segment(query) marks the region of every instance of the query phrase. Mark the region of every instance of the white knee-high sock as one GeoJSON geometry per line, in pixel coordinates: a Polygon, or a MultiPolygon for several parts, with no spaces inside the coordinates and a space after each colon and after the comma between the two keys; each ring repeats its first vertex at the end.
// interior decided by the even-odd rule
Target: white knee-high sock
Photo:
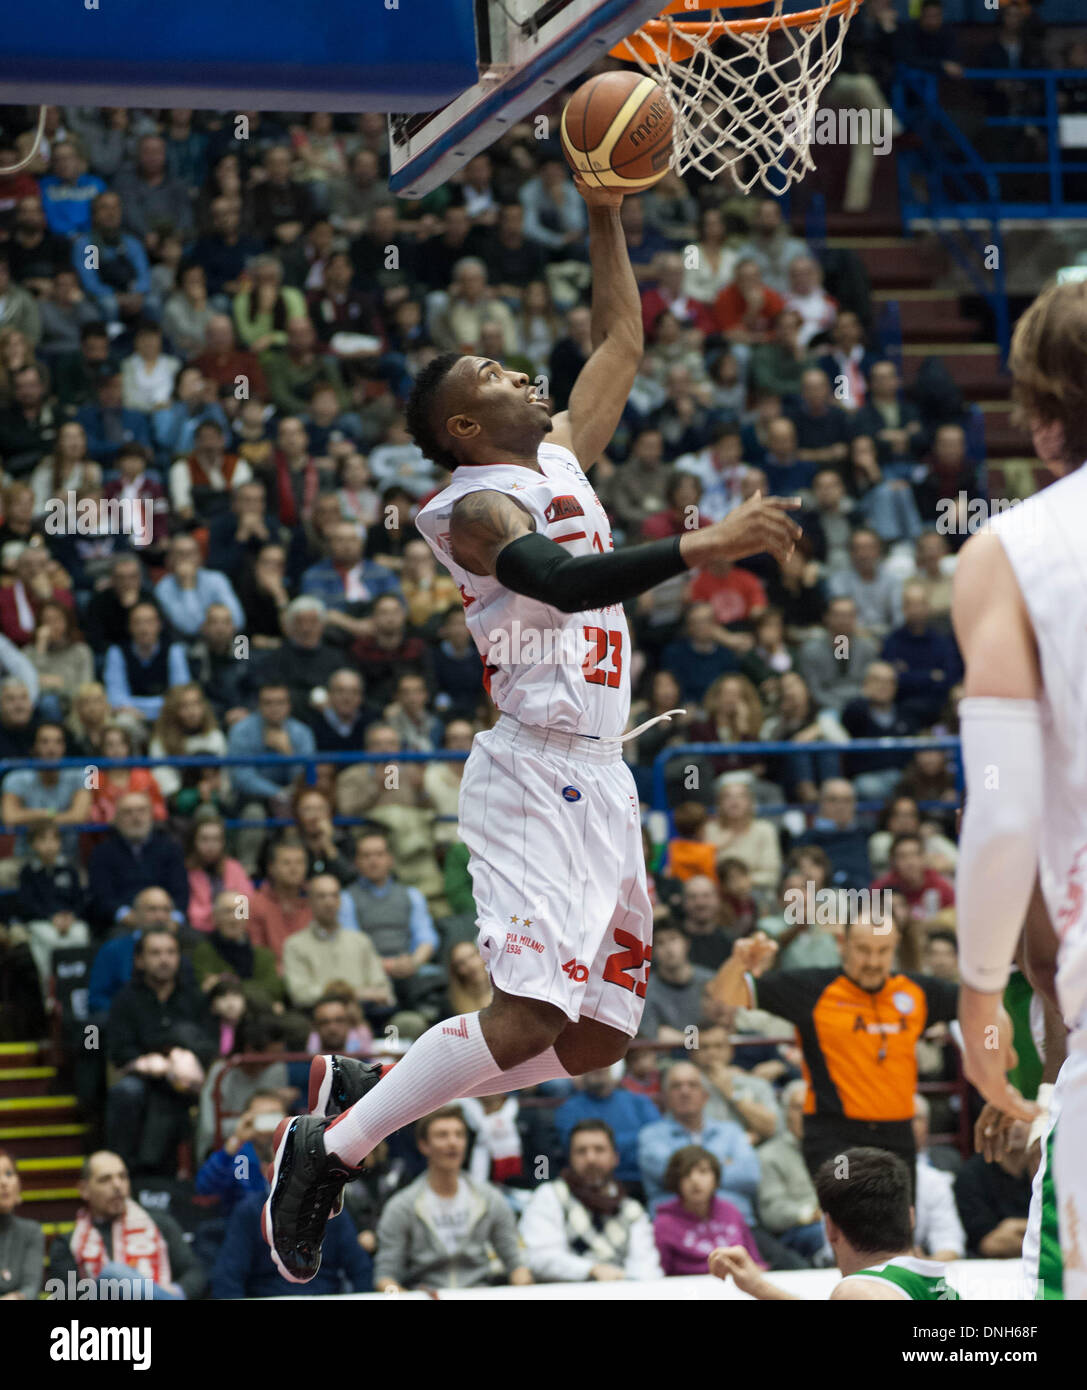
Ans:
{"type": "Polygon", "coordinates": [[[485,1096],[567,1075],[552,1048],[534,1059],[503,1072],[496,1063],[483,1036],[477,1013],[462,1015],[435,1025],[415,1042],[405,1054],[369,1093],[327,1127],[325,1138],[326,1150],[339,1156],[345,1163],[356,1166],[387,1136],[445,1104],[462,1097],[485,1096]]]}

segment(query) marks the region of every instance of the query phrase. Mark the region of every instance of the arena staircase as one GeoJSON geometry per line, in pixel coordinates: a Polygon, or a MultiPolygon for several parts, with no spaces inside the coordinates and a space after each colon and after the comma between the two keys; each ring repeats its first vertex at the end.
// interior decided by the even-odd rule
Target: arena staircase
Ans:
{"type": "MultiPolygon", "coordinates": [[[[932,234],[906,234],[900,214],[895,153],[878,161],[871,210],[857,215],[830,211],[813,219],[824,230],[827,250],[851,250],[862,260],[871,284],[873,324],[877,326],[896,314],[901,336],[901,371],[906,386],[913,385],[926,357],[939,357],[961,389],[967,405],[975,407],[983,423],[990,496],[1026,498],[1048,479],[1033,456],[1029,436],[1012,424],[1011,378],[1005,370],[987,306],[966,282],[946,243],[932,234]]],[[[797,235],[811,234],[811,208],[820,200],[827,209],[841,208],[848,152],[834,146],[818,150],[818,169],[805,180],[793,202],[791,221],[797,235]]]]}
{"type": "Polygon", "coordinates": [[[22,1203],[18,1213],[41,1223],[48,1239],[53,1235],[70,1233],[80,1201],[77,1186],[85,1142],[91,1127],[78,1120],[75,1096],[50,1093],[57,1082],[57,1069],[44,1060],[50,1055],[49,1044],[32,1042],[0,1043],[0,1148],[11,1153],[22,1182],[22,1203]]]}

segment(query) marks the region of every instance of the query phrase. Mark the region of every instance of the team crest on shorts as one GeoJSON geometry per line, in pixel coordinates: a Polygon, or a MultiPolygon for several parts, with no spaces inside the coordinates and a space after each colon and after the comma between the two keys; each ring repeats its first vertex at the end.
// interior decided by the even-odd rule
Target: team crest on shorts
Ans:
{"type": "Polygon", "coordinates": [[[580,790],[570,784],[562,789],[561,795],[565,801],[573,803],[579,801],[582,796],[580,790]]]}

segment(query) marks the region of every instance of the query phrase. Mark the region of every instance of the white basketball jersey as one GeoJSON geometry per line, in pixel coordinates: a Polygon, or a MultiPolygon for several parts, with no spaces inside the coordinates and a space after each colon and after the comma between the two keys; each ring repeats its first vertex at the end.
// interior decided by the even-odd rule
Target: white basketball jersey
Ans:
{"type": "Polygon", "coordinates": [[[516,465],[458,466],[449,485],[420,511],[415,522],[436,556],[460,585],[468,626],[485,665],[484,682],[498,709],[522,723],[573,734],[616,738],[624,732],[630,710],[630,639],[621,604],[569,614],[505,588],[495,577],[474,575],[457,565],[449,550],[449,523],[454,504],[470,492],[486,490],[508,494],[532,516],[537,532],[561,544],[573,557],[605,552],[614,548],[607,515],[574,454],[564,447],[546,442],[537,450],[541,473],[516,465]]]}
{"type": "Polygon", "coordinates": [[[991,530],[999,536],[1014,571],[1035,631],[1044,688],[1041,700],[1043,739],[1043,806],[1039,861],[1041,887],[1060,942],[1057,985],[1062,1011],[1070,1027],[1087,1022],[1087,469],[1086,465],[991,521],[991,530]]]}

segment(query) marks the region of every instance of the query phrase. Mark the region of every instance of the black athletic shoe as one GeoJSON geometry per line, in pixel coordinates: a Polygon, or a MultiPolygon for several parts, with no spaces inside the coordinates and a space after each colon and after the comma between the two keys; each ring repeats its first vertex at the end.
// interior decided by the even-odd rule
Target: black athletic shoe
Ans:
{"type": "Polygon", "coordinates": [[[270,1194],[262,1210],[262,1234],[271,1251],[273,1262],[283,1277],[293,1283],[309,1282],[319,1271],[324,1230],[336,1204],[342,1202],[342,1188],[362,1170],[348,1166],[335,1155],[325,1152],[324,1135],[330,1121],[319,1116],[286,1117],[276,1130],[270,1194]]]}
{"type": "Polygon", "coordinates": [[[311,1114],[334,1118],[352,1106],[377,1084],[383,1073],[381,1064],[370,1064],[346,1057],[333,1054],[316,1056],[312,1059],[309,1074],[308,1103],[311,1114]]]}
{"type": "MultiPolygon", "coordinates": [[[[370,1064],[336,1054],[317,1055],[312,1059],[309,1076],[308,1101],[310,1113],[332,1119],[347,1110],[381,1079],[384,1070],[380,1064],[370,1064]]],[[[341,1213],[344,1199],[341,1190],[330,1212],[330,1220],[341,1213]]]]}

